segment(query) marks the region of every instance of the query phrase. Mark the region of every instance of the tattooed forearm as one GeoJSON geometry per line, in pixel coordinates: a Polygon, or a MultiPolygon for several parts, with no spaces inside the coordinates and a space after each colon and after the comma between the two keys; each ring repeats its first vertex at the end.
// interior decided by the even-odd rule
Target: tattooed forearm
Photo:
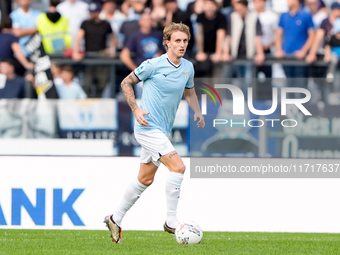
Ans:
{"type": "Polygon", "coordinates": [[[132,73],[129,75],[122,81],[121,86],[122,89],[125,97],[132,111],[135,111],[137,108],[136,100],[135,99],[135,95],[132,86],[136,84],[138,81],[136,77],[132,73]]]}

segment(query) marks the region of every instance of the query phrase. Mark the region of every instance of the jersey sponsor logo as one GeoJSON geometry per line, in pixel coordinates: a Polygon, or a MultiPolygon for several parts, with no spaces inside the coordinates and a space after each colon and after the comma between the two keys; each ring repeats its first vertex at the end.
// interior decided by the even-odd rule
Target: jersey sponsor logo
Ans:
{"type": "Polygon", "coordinates": [[[144,70],[146,68],[142,65],[143,66],[138,67],[136,71],[138,73],[136,74],[141,74],[144,70]]]}

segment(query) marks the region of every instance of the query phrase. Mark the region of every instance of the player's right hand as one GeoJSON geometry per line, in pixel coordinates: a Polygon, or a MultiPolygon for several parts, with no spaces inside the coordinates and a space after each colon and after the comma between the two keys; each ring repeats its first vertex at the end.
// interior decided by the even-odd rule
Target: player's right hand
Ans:
{"type": "Polygon", "coordinates": [[[147,115],[151,113],[149,112],[148,112],[142,109],[138,108],[134,111],[134,114],[137,121],[140,125],[148,127],[148,121],[145,120],[144,115],[147,115]]]}

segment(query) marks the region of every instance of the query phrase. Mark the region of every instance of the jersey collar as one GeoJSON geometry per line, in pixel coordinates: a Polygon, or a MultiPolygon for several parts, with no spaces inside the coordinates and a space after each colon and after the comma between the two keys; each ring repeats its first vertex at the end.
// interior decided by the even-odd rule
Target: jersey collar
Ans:
{"type": "Polygon", "coordinates": [[[179,65],[176,65],[170,61],[170,60],[167,53],[165,54],[166,56],[166,58],[169,63],[176,68],[179,68],[181,66],[181,62],[179,65]]]}
{"type": "Polygon", "coordinates": [[[31,10],[33,9],[29,8],[27,13],[25,12],[24,11],[20,6],[18,9],[21,14],[27,16],[29,16],[31,14],[31,10]]]}

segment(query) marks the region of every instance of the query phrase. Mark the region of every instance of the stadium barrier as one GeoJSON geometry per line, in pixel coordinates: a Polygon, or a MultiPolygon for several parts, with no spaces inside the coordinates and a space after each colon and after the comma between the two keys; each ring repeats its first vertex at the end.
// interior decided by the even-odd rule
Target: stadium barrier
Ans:
{"type": "MultiPolygon", "coordinates": [[[[81,156],[139,156],[140,146],[135,139],[133,133],[134,117],[126,102],[120,102],[114,99],[61,100],[38,100],[34,99],[12,100],[5,100],[0,100],[0,139],[2,146],[0,146],[0,155],[48,155],[81,156]]],[[[188,110],[188,106],[186,102],[182,100],[179,107],[172,135],[176,148],[182,156],[188,156],[188,131],[189,127],[188,110]]]]}
{"type": "MultiPolygon", "coordinates": [[[[277,105],[277,113],[267,117],[257,115],[249,111],[242,116],[233,116],[231,111],[233,107],[231,101],[223,101],[223,106],[215,105],[213,101],[208,101],[207,107],[210,111],[205,117],[207,125],[204,129],[197,129],[187,102],[183,100],[180,104],[170,139],[181,156],[216,157],[229,157],[296,158],[322,158],[336,159],[340,158],[340,115],[337,105],[305,105],[312,115],[306,116],[293,105],[288,108],[288,116],[278,115],[281,106],[277,105]],[[284,125],[297,125],[293,128],[284,127],[284,125]],[[232,121],[237,124],[232,125],[232,121]]],[[[133,136],[134,117],[126,102],[113,99],[61,100],[43,100],[26,99],[22,100],[0,100],[0,155],[34,155],[69,156],[140,156],[140,146],[133,136]]],[[[271,109],[271,102],[265,101],[254,102],[255,109],[271,109]]]]}
{"type": "MultiPolygon", "coordinates": [[[[110,67],[109,82],[110,94],[113,99],[116,95],[117,89],[123,77],[129,73],[128,69],[124,66],[123,62],[118,58],[108,58],[98,57],[98,54],[94,53],[88,53],[84,59],[78,62],[73,61],[71,58],[65,58],[59,55],[50,55],[51,60],[56,63],[60,65],[71,65],[81,67],[86,66],[105,65],[110,67]],[[118,71],[118,67],[121,72],[125,73],[123,76],[118,78],[119,75],[121,75],[118,71]]],[[[284,66],[305,66],[313,68],[314,67],[328,67],[328,70],[334,74],[338,63],[338,58],[333,58],[331,63],[326,63],[320,58],[312,64],[308,64],[303,60],[299,60],[291,56],[287,56],[282,59],[278,59],[271,55],[267,55],[265,60],[262,66],[269,66],[275,64],[280,64],[284,66]]],[[[225,65],[229,65],[229,64],[238,66],[243,65],[251,65],[251,77],[255,78],[256,76],[257,68],[253,60],[241,59],[236,59],[229,63],[216,63],[215,65],[218,69],[225,65]]],[[[196,60],[192,58],[189,58],[191,62],[196,63],[196,60]]],[[[260,90],[256,93],[262,94],[261,88],[257,88],[260,90]]],[[[254,86],[255,91],[257,86],[254,86]]]]}

